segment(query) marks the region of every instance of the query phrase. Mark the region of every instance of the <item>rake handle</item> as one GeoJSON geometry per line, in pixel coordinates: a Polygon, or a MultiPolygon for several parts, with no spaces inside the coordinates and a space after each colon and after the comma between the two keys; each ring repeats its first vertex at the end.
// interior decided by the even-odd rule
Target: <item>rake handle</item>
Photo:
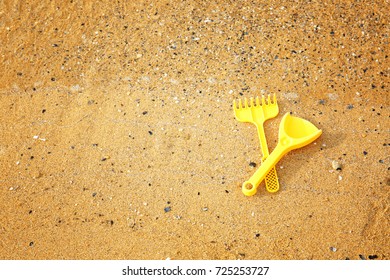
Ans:
{"type": "Polygon", "coordinates": [[[269,152],[267,143],[265,135],[264,126],[262,122],[261,123],[255,122],[255,124],[257,128],[258,135],[260,142],[261,150],[263,155],[263,159],[261,160],[264,160],[269,156],[269,152]]]}

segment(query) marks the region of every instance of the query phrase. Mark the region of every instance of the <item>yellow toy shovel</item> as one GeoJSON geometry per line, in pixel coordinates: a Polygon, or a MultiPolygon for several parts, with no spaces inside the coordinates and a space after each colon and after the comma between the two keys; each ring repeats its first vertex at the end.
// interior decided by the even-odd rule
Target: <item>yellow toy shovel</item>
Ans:
{"type": "Polygon", "coordinates": [[[290,151],[307,145],[315,140],[322,134],[322,130],[320,130],[310,122],[301,118],[291,116],[290,113],[286,113],[283,117],[279,129],[279,138],[277,146],[271,154],[263,161],[261,165],[248,181],[243,183],[242,188],[243,193],[247,196],[251,196],[256,194],[258,186],[265,177],[267,173],[271,170],[284,155],[290,151]]]}

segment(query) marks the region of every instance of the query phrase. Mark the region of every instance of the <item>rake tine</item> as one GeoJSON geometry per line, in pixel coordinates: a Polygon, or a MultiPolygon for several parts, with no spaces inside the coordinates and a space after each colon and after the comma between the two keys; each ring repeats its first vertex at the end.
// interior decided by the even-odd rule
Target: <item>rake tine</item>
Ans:
{"type": "Polygon", "coordinates": [[[256,107],[260,107],[261,105],[259,97],[257,95],[256,100],[256,107]]]}
{"type": "Polygon", "coordinates": [[[247,98],[244,98],[244,105],[246,109],[248,106],[248,102],[247,98]]]}
{"type": "Polygon", "coordinates": [[[251,96],[250,101],[250,107],[254,107],[254,100],[251,96]]]}
{"type": "Polygon", "coordinates": [[[262,95],[262,100],[261,98],[262,106],[266,105],[265,104],[265,97],[266,96],[262,95]]]}

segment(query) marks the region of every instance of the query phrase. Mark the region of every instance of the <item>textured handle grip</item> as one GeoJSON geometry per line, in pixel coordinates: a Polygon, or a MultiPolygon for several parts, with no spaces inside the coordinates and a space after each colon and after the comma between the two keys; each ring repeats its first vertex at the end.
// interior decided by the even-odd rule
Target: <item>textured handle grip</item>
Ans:
{"type": "Polygon", "coordinates": [[[278,191],[279,189],[279,183],[277,174],[276,169],[276,167],[273,167],[267,174],[265,178],[265,184],[267,191],[273,193],[278,191]]]}

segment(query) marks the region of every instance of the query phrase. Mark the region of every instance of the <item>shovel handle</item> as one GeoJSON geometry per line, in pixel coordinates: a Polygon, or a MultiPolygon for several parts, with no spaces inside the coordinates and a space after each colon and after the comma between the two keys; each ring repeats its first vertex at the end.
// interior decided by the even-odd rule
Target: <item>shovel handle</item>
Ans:
{"type": "Polygon", "coordinates": [[[273,151],[264,161],[261,165],[251,177],[250,179],[243,183],[242,188],[242,192],[247,196],[252,196],[256,194],[259,185],[264,179],[271,169],[274,168],[277,163],[289,150],[282,144],[278,143],[276,147],[273,151]]]}

